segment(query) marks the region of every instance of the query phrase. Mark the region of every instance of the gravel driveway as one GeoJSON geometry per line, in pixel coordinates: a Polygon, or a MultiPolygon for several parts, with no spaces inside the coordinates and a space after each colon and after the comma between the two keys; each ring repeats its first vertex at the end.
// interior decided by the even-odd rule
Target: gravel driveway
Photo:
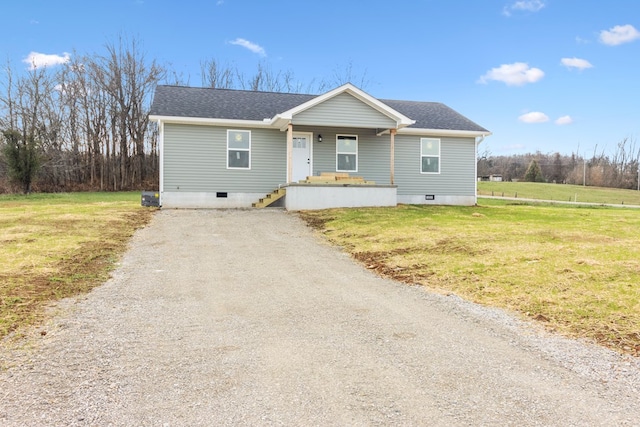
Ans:
{"type": "Polygon", "coordinates": [[[453,296],[433,295],[425,290],[377,278],[335,248],[326,245],[295,216],[278,210],[163,210],[156,215],[150,226],[138,232],[112,279],[83,298],[60,302],[57,315],[46,327],[45,337],[35,332],[20,349],[2,350],[2,362],[13,366],[0,372],[0,425],[134,425],[138,426],[301,425],[428,425],[432,426],[471,425],[640,425],[640,366],[638,360],[574,341],[557,338],[501,312],[478,307],[453,296]]]}

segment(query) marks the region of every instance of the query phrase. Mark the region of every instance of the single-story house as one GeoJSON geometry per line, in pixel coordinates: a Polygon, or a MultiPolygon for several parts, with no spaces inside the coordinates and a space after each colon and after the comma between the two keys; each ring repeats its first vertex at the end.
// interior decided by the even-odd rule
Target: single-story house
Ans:
{"type": "Polygon", "coordinates": [[[476,201],[476,147],[490,132],[441,103],[377,99],[350,83],[320,95],[313,95],[160,85],[156,88],[149,119],[158,123],[160,163],[160,205],[166,208],[217,208],[263,206],[273,202],[292,210],[366,206],[394,206],[399,203],[418,204],[474,205],[476,201]]]}

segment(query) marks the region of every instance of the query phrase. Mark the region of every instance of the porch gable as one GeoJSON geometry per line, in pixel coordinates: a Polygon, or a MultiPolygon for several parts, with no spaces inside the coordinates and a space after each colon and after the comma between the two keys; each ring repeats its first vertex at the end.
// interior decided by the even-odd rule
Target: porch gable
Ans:
{"type": "Polygon", "coordinates": [[[292,116],[292,125],[323,126],[346,127],[384,129],[396,128],[397,124],[395,120],[357,99],[349,93],[343,92],[325,101],[299,113],[292,116]]]}

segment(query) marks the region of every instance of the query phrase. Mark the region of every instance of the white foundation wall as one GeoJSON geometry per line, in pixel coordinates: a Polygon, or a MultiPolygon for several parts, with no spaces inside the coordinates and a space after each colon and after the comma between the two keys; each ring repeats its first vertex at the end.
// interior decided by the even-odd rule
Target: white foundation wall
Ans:
{"type": "Polygon", "coordinates": [[[394,186],[340,186],[330,185],[326,186],[318,185],[290,185],[286,187],[285,208],[292,211],[303,210],[310,210],[345,207],[364,207],[397,206],[397,188],[394,186]]]}
{"type": "Polygon", "coordinates": [[[256,202],[266,194],[262,193],[227,193],[227,197],[218,197],[217,193],[201,192],[163,192],[161,195],[161,204],[162,208],[174,209],[187,208],[185,209],[212,208],[246,208],[251,207],[252,203],[256,202]]]}
{"type": "Polygon", "coordinates": [[[417,204],[440,205],[472,206],[476,204],[477,200],[475,196],[456,196],[434,195],[432,200],[426,200],[426,195],[397,195],[397,202],[400,204],[417,204]]]}

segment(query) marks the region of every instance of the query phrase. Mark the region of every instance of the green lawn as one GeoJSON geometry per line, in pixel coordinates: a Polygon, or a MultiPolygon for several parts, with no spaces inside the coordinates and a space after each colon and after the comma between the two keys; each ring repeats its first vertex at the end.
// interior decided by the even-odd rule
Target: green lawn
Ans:
{"type": "Polygon", "coordinates": [[[342,247],[371,270],[410,283],[418,283],[443,293],[451,292],[478,303],[505,308],[543,322],[551,328],[567,334],[592,338],[605,345],[634,354],[640,354],[640,262],[638,249],[640,241],[640,212],[634,209],[624,209],[562,205],[529,205],[482,198],[478,207],[401,206],[397,208],[339,209],[304,212],[300,215],[323,232],[328,240],[342,247]]]}
{"type": "Polygon", "coordinates": [[[585,203],[614,204],[640,205],[640,192],[633,190],[628,190],[574,185],[520,182],[478,182],[478,195],[512,197],[560,201],[576,201],[585,203]]]}
{"type": "Polygon", "coordinates": [[[41,319],[43,307],[52,301],[86,291],[103,282],[122,252],[134,230],[150,221],[153,209],[140,207],[140,192],[134,193],[99,193],[37,194],[26,196],[0,195],[0,338],[23,325],[36,323],[41,319]]]}

